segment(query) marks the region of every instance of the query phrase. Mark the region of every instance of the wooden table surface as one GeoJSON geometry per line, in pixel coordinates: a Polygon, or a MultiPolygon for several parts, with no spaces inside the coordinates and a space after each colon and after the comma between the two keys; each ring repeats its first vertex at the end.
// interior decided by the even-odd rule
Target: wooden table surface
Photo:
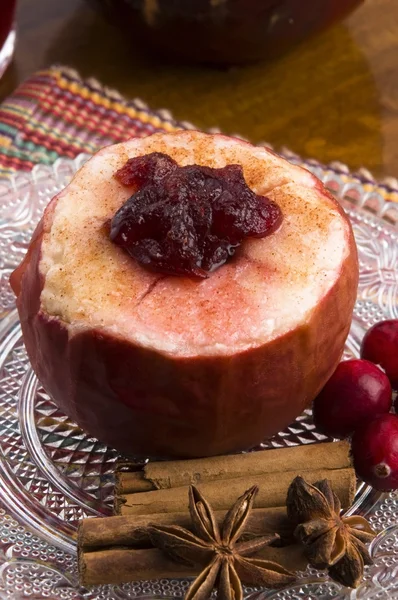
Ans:
{"type": "Polygon", "coordinates": [[[169,108],[178,119],[187,120],[202,128],[218,127],[228,133],[238,133],[256,142],[266,140],[278,148],[285,146],[305,157],[313,157],[323,162],[341,161],[354,169],[364,165],[377,176],[391,175],[398,178],[398,0],[369,0],[341,25],[302,45],[286,56],[271,63],[227,70],[218,70],[209,68],[165,65],[151,60],[141,52],[134,51],[126,39],[84,0],[19,0],[18,13],[19,35],[15,61],[0,83],[0,99],[11,93],[16,85],[36,70],[57,63],[75,67],[84,76],[94,76],[107,85],[117,89],[128,98],[139,97],[155,108],[169,108]]]}

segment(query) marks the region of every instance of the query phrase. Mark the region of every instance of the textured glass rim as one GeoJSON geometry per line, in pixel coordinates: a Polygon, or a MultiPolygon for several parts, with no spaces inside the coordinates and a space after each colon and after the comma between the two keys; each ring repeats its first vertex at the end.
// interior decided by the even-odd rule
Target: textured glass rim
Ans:
{"type": "MultiPolygon", "coordinates": [[[[285,148],[282,156],[291,162],[305,167],[323,181],[326,187],[332,191],[339,200],[345,200],[347,204],[346,209],[350,206],[358,209],[362,209],[381,219],[390,225],[398,227],[398,202],[386,201],[379,189],[388,189],[386,184],[367,180],[359,174],[353,174],[349,172],[348,167],[339,163],[332,163],[328,166],[324,166],[314,160],[304,160],[285,148]],[[329,188],[328,183],[338,184],[338,191],[335,185],[329,188]]],[[[11,175],[8,180],[0,181],[0,202],[5,202],[10,185],[15,192],[29,184],[31,179],[35,183],[41,181],[49,176],[59,177],[60,171],[67,169],[76,172],[92,155],[82,152],[73,159],[60,157],[53,163],[49,165],[40,163],[35,165],[31,171],[19,171],[11,175]]],[[[5,205],[2,212],[6,211],[2,220],[0,217],[0,222],[7,222],[7,206],[5,205]]],[[[267,143],[260,145],[270,147],[267,143]]],[[[394,193],[395,188],[391,188],[394,193]]]]}
{"type": "MultiPolygon", "coordinates": [[[[303,164],[320,178],[336,197],[341,200],[344,207],[348,212],[352,211],[362,213],[371,218],[381,219],[388,226],[395,231],[398,229],[398,204],[386,201],[378,191],[367,191],[360,182],[355,183],[350,174],[350,182],[345,181],[344,174],[340,174],[332,169],[326,171],[320,166],[314,165],[310,160],[303,164]],[[397,215],[395,220],[392,215],[397,215]]],[[[2,182],[0,182],[0,206],[7,198],[7,191],[10,185],[14,191],[19,192],[28,186],[53,178],[57,180],[64,175],[73,175],[91,156],[87,154],[80,154],[74,159],[59,158],[51,165],[38,164],[29,172],[16,172],[5,185],[6,189],[3,193],[2,182]]],[[[367,512],[374,506],[383,494],[362,483],[357,488],[356,499],[346,514],[352,514],[358,511],[362,513],[367,512]]],[[[60,544],[60,536],[65,547],[69,550],[75,549],[75,543],[66,526],[65,531],[58,531],[57,543],[60,544]]],[[[15,321],[16,311],[12,310],[10,314],[0,321],[0,332],[15,321]]],[[[32,384],[32,377],[27,374],[22,384],[24,386],[32,384]]],[[[302,165],[304,162],[291,156],[290,161],[302,165]]],[[[60,486],[60,481],[54,468],[53,476],[60,486]]],[[[46,531],[52,539],[51,531],[46,531]]],[[[6,214],[3,222],[8,220],[6,214]]],[[[7,213],[7,206],[5,205],[5,213],[7,213]]],[[[35,210],[35,206],[29,207],[35,210]]]]}

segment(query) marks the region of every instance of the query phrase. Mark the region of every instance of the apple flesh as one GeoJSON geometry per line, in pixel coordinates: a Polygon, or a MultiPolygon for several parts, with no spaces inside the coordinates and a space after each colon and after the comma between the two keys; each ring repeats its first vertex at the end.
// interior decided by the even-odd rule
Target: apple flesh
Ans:
{"type": "Polygon", "coordinates": [[[36,230],[25,259],[11,276],[27,351],[36,374],[57,405],[85,431],[128,455],[160,457],[193,457],[213,455],[248,449],[283,429],[309,405],[337,367],[348,334],[358,281],[358,268],[356,248],[350,224],[341,207],[313,175],[266,150],[226,136],[187,131],[170,134],[159,134],[104,148],[82,167],[67,188],[52,200],[36,230]],[[246,181],[255,192],[278,202],[284,216],[280,228],[268,237],[245,241],[233,259],[201,282],[146,271],[110,240],[105,225],[132,193],[112,176],[130,158],[155,151],[167,153],[181,165],[198,164],[219,167],[234,163],[242,164],[246,181]]]}

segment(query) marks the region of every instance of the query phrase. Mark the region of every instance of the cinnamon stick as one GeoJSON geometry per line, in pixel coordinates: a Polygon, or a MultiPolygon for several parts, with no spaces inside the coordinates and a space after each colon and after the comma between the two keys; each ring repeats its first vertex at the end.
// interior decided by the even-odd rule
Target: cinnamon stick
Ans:
{"type": "MultiPolygon", "coordinates": [[[[267,508],[285,505],[287,491],[292,480],[297,475],[302,475],[310,484],[326,478],[329,479],[335,492],[340,499],[343,508],[348,508],[354,500],[356,487],[356,479],[354,469],[348,468],[331,470],[319,469],[309,471],[299,467],[295,471],[280,472],[257,476],[251,476],[229,479],[227,486],[224,480],[203,482],[197,486],[216,511],[228,509],[232,505],[236,498],[240,496],[249,488],[256,485],[260,488],[255,500],[254,508],[267,508]]],[[[124,515],[128,514],[143,515],[162,513],[184,512],[188,511],[188,486],[183,486],[174,488],[123,495],[117,498],[115,504],[115,513],[124,515]]]]}
{"type": "Polygon", "coordinates": [[[325,471],[348,468],[351,466],[348,441],[313,444],[241,454],[189,460],[157,462],[150,462],[139,471],[131,472],[121,472],[117,474],[116,489],[117,495],[122,495],[159,489],[165,489],[183,486],[192,484],[196,485],[206,481],[213,481],[260,475],[279,472],[296,471],[300,469],[311,470],[321,468],[325,471]]]}
{"type": "Polygon", "coordinates": [[[164,578],[180,578],[197,574],[197,570],[178,563],[169,558],[158,549],[145,549],[114,548],[95,551],[86,551],[81,547],[78,558],[79,572],[79,583],[84,586],[106,584],[117,584],[134,581],[164,578]]]}
{"type": "MultiPolygon", "coordinates": [[[[117,546],[123,546],[133,548],[150,548],[151,544],[146,528],[149,524],[162,525],[175,525],[191,530],[192,524],[191,516],[187,513],[169,513],[145,515],[130,515],[110,517],[85,519],[81,522],[78,533],[79,543],[83,548],[94,550],[117,546]]],[[[276,508],[252,510],[247,522],[246,531],[250,532],[250,536],[262,536],[278,532],[285,542],[293,540],[293,528],[287,517],[285,506],[276,508]]],[[[220,526],[222,524],[226,511],[218,511],[214,514],[220,526]]]]}
{"type": "MultiPolygon", "coordinates": [[[[84,586],[104,584],[118,584],[126,582],[152,579],[171,578],[183,578],[193,576],[199,573],[200,568],[196,569],[173,561],[158,549],[138,549],[112,547],[99,550],[88,549],[84,547],[79,547],[79,576],[80,584],[84,586]]],[[[302,546],[293,545],[283,548],[267,547],[255,556],[276,562],[290,570],[301,570],[306,568],[308,562],[304,555],[302,546]]]]}

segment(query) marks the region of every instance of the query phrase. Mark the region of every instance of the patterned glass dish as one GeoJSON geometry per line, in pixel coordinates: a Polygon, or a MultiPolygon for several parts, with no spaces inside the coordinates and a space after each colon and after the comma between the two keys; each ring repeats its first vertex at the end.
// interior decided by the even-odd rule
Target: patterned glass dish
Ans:
{"type": "MultiPolygon", "coordinates": [[[[70,179],[88,157],[82,155],[73,160],[60,159],[52,167],[36,166],[31,173],[18,173],[10,183],[0,183],[0,599],[45,598],[103,600],[149,597],[182,597],[189,584],[188,580],[154,580],[84,589],[78,585],[75,535],[78,521],[81,517],[111,514],[114,470],[117,453],[85,434],[56,408],[33,374],[24,348],[13,295],[8,282],[9,275],[24,255],[34,228],[48,202],[70,179]]],[[[360,256],[360,282],[354,316],[345,354],[346,358],[358,355],[360,341],[367,328],[382,318],[398,318],[398,206],[384,201],[381,195],[368,189],[359,182],[346,184],[344,174],[309,163],[308,167],[338,196],[352,221],[360,256]]],[[[245,588],[246,598],[284,600],[341,598],[374,599],[398,598],[398,493],[380,494],[362,484],[358,484],[356,500],[350,511],[367,515],[379,534],[370,547],[375,563],[368,570],[359,590],[351,591],[329,580],[325,573],[311,569],[299,574],[298,583],[285,591],[276,591],[245,588]]],[[[263,448],[319,443],[327,439],[315,431],[308,409],[286,430],[262,445],[263,448]]]]}

